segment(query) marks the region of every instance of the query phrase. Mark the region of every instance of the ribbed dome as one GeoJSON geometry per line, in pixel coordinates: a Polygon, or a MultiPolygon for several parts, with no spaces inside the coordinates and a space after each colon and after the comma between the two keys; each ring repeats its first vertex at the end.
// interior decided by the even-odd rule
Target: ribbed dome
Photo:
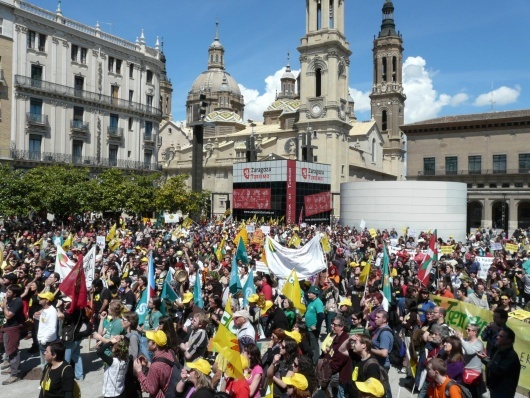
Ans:
{"type": "Polygon", "coordinates": [[[281,78],[282,80],[284,79],[288,79],[295,80],[295,78],[290,69],[285,71],[281,78]]]}
{"type": "Polygon", "coordinates": [[[224,48],[220,41],[216,38],[212,43],[209,48],[210,49],[219,49],[224,50],[224,48]]]}
{"type": "Polygon", "coordinates": [[[199,75],[192,85],[190,93],[198,93],[202,91],[208,91],[212,93],[218,92],[223,87],[224,91],[226,88],[223,84],[223,79],[226,74],[226,84],[232,93],[236,95],[241,95],[241,92],[237,83],[233,77],[232,78],[230,74],[223,70],[217,69],[212,69],[204,72],[199,75]]]}

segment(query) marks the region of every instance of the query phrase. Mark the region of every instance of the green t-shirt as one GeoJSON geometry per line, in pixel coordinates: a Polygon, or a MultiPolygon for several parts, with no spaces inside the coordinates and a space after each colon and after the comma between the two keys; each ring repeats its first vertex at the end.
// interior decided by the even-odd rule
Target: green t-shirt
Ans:
{"type": "Polygon", "coordinates": [[[318,297],[311,301],[308,305],[306,309],[305,318],[305,323],[310,331],[312,327],[317,325],[317,313],[324,313],[324,306],[321,300],[318,297]]]}
{"type": "Polygon", "coordinates": [[[163,314],[159,311],[149,311],[149,312],[145,318],[145,323],[144,321],[143,329],[144,331],[157,329],[159,325],[159,320],[163,314]]]}

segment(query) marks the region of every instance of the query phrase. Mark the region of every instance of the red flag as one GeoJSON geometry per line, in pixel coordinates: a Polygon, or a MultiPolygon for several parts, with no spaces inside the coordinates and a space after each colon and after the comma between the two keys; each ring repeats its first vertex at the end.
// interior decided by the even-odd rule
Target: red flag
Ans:
{"type": "Polygon", "coordinates": [[[421,265],[418,265],[418,278],[424,286],[428,286],[430,277],[430,272],[433,266],[438,260],[437,245],[436,247],[437,237],[437,230],[435,230],[433,234],[431,234],[429,243],[429,247],[426,255],[421,265]]]}
{"type": "Polygon", "coordinates": [[[64,279],[58,288],[62,293],[71,298],[72,302],[69,308],[66,312],[72,314],[77,309],[84,309],[87,305],[88,302],[87,297],[88,296],[83,265],[83,257],[80,253],[77,259],[77,263],[68,275],[64,279]]]}

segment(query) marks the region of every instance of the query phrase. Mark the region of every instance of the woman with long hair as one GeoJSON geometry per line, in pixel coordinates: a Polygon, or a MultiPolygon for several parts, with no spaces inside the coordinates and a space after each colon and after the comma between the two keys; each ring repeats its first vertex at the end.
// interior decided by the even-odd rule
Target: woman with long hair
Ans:
{"type": "Polygon", "coordinates": [[[282,299],[282,308],[286,315],[288,320],[288,326],[289,324],[288,330],[292,330],[296,320],[296,313],[294,305],[292,301],[286,297],[282,299]]]}
{"type": "Polygon", "coordinates": [[[263,368],[267,368],[273,361],[275,356],[280,353],[280,347],[286,335],[284,330],[280,328],[276,328],[272,333],[270,346],[269,348],[262,357],[262,364],[263,368]]]}
{"type": "Polygon", "coordinates": [[[250,392],[250,398],[260,398],[260,387],[261,381],[263,377],[263,369],[261,365],[261,354],[259,349],[256,344],[248,344],[245,348],[243,355],[247,357],[248,361],[248,369],[245,375],[245,378],[249,386],[250,392]]]}
{"type": "Polygon", "coordinates": [[[128,367],[129,359],[129,341],[127,338],[119,339],[117,337],[113,337],[106,343],[105,343],[98,348],[97,353],[98,357],[102,359],[107,366],[104,371],[102,389],[103,397],[108,398],[119,397],[125,391],[125,379],[128,367]],[[104,352],[110,348],[111,355],[108,355],[104,352]]]}
{"type": "Polygon", "coordinates": [[[462,346],[460,338],[453,336],[447,336],[443,341],[443,346],[445,359],[447,367],[447,376],[459,383],[462,383],[462,376],[464,368],[464,359],[462,346]]]}
{"type": "Polygon", "coordinates": [[[299,332],[302,337],[302,339],[299,345],[302,354],[308,356],[312,358],[313,356],[313,352],[311,347],[310,342],[309,330],[305,322],[301,321],[302,322],[296,322],[293,327],[293,331],[299,332]]]}
{"type": "Polygon", "coordinates": [[[295,373],[293,370],[293,363],[298,357],[298,345],[295,340],[286,336],[280,346],[280,354],[275,355],[272,363],[267,370],[267,375],[273,382],[273,393],[274,397],[279,397],[283,395],[287,392],[287,384],[281,379],[284,377],[290,377],[295,373]]]}
{"type": "Polygon", "coordinates": [[[178,343],[178,339],[174,323],[171,317],[164,315],[159,320],[159,324],[158,329],[162,330],[166,334],[167,338],[167,347],[173,351],[174,355],[178,355],[178,350],[179,346],[178,343]]]}
{"type": "Polygon", "coordinates": [[[303,355],[296,359],[293,363],[293,370],[298,373],[300,373],[304,375],[308,381],[308,390],[312,396],[318,389],[318,384],[315,371],[315,367],[313,363],[312,357],[307,356],[303,355]]]}
{"type": "Polygon", "coordinates": [[[193,362],[187,362],[185,367],[181,370],[181,380],[177,383],[176,390],[176,397],[197,398],[214,398],[214,391],[212,388],[212,381],[210,377],[211,369],[209,362],[202,358],[200,358],[193,362]]]}
{"type": "Polygon", "coordinates": [[[112,301],[109,305],[108,313],[109,317],[108,318],[105,314],[101,314],[99,328],[98,326],[98,331],[93,334],[94,338],[99,341],[99,344],[105,344],[109,342],[112,337],[116,336],[121,334],[123,330],[123,326],[121,320],[121,314],[124,309],[123,304],[119,301],[112,301]]]}

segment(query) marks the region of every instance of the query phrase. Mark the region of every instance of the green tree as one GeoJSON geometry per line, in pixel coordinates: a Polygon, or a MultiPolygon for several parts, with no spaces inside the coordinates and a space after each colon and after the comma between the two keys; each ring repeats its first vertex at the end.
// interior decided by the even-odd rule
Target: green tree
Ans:
{"type": "Polygon", "coordinates": [[[52,213],[61,219],[68,215],[81,213],[88,208],[89,204],[87,200],[87,188],[90,180],[89,169],[71,166],[57,165],[50,166],[41,166],[30,169],[24,175],[23,179],[26,186],[26,196],[29,209],[38,212],[47,212],[52,213]]]}
{"type": "Polygon", "coordinates": [[[27,198],[27,192],[29,187],[24,180],[24,172],[20,170],[15,170],[7,165],[0,165],[0,215],[6,217],[17,215],[26,215],[30,212],[30,208],[27,198]]]}
{"type": "Polygon", "coordinates": [[[160,173],[146,174],[133,173],[129,176],[128,183],[128,195],[125,207],[126,211],[138,214],[146,215],[157,210],[155,203],[155,199],[157,188],[161,175],[160,173]]]}
{"type": "Polygon", "coordinates": [[[157,190],[155,196],[155,201],[156,209],[161,210],[166,210],[173,213],[181,209],[184,213],[188,205],[189,196],[187,187],[186,186],[186,181],[188,178],[188,174],[181,174],[167,179],[157,190]]]}
{"type": "Polygon", "coordinates": [[[87,195],[90,202],[91,211],[100,212],[107,212],[120,213],[126,210],[126,205],[130,192],[129,179],[121,169],[111,168],[103,171],[95,177],[91,179],[88,185],[87,195]]]}

